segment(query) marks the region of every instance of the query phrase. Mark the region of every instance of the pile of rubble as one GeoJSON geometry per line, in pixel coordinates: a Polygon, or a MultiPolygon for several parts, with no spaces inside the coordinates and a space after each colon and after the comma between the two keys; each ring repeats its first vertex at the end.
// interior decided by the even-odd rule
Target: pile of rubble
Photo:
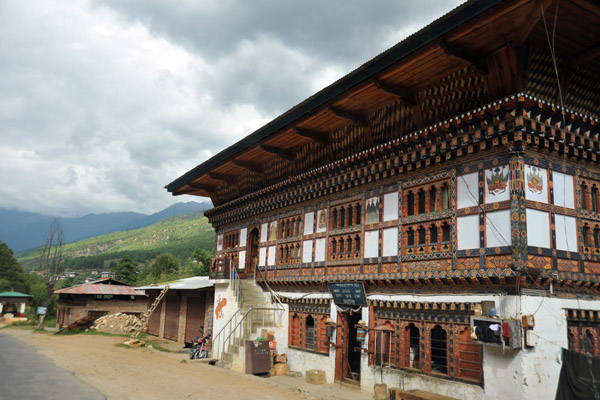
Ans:
{"type": "Polygon", "coordinates": [[[122,313],[117,313],[115,314],[107,315],[97,319],[91,329],[96,329],[97,331],[115,334],[127,334],[131,333],[140,327],[142,323],[140,319],[133,315],[129,315],[122,313]]]}

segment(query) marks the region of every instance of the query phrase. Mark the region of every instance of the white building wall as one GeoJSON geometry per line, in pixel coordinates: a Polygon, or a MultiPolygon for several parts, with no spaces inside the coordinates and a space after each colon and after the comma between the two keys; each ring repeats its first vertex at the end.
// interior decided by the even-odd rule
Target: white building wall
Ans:
{"type": "MultiPolygon", "coordinates": [[[[498,315],[502,318],[520,319],[522,315],[535,315],[535,325],[534,332],[538,338],[538,343],[535,347],[512,350],[484,345],[483,364],[484,386],[437,378],[396,369],[382,368],[368,365],[368,356],[364,353],[361,360],[361,389],[372,391],[374,384],[385,383],[390,387],[398,387],[404,390],[419,389],[461,399],[548,399],[555,398],[561,366],[561,348],[568,348],[567,321],[564,309],[600,310],[600,301],[570,299],[530,296],[503,296],[497,295],[479,296],[416,296],[412,295],[400,296],[369,296],[370,299],[397,301],[446,302],[479,302],[485,300],[495,300],[498,315]]],[[[368,320],[368,309],[363,307],[363,319],[368,320]]]]}
{"type": "Polygon", "coordinates": [[[229,280],[217,280],[215,283],[214,304],[213,327],[213,349],[217,349],[218,344],[223,340],[223,333],[218,337],[216,336],[223,328],[227,322],[228,322],[238,309],[238,306],[235,300],[235,298],[229,284],[229,280]]]}

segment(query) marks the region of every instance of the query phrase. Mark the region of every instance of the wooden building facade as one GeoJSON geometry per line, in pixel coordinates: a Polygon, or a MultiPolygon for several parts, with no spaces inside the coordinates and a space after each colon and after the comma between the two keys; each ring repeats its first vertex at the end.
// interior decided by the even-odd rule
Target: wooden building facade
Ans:
{"type": "MultiPolygon", "coordinates": [[[[194,277],[183,279],[170,283],[168,290],[156,309],[150,316],[147,329],[149,334],[181,343],[193,341],[194,336],[212,333],[214,290],[214,282],[205,277],[194,277]]],[[[145,291],[148,295],[147,309],[154,302],[164,288],[164,285],[150,285],[137,288],[145,291]]]]}
{"type": "Polygon", "coordinates": [[[210,197],[215,207],[205,213],[217,231],[216,258],[212,268],[213,277],[228,277],[231,264],[281,294],[288,306],[287,349],[292,369],[311,369],[326,365],[329,381],[355,380],[368,390],[380,378],[396,387],[401,376],[403,385],[466,398],[533,397],[554,396],[560,367],[555,354],[563,347],[600,357],[600,165],[600,43],[600,4],[586,0],[469,1],[285,113],[257,131],[167,185],[169,192],[210,197]],[[332,301],[330,283],[361,282],[366,292],[366,305],[357,307],[332,301]],[[367,337],[363,342],[357,338],[360,319],[366,323],[367,337]]]}
{"type": "Polygon", "coordinates": [[[123,313],[139,316],[147,310],[147,296],[143,290],[136,290],[133,286],[117,281],[112,278],[103,278],[98,280],[54,291],[59,297],[57,303],[57,327],[61,328],[90,315],[96,319],[102,316],[117,313],[123,313]]]}

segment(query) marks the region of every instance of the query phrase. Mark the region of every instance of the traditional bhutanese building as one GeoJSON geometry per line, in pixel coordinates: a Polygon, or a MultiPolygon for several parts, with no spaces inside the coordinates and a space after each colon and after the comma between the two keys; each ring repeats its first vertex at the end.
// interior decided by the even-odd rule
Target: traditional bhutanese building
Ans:
{"type": "Polygon", "coordinates": [[[327,382],[353,382],[370,391],[377,382],[405,390],[419,389],[459,398],[550,398],[556,394],[564,349],[600,357],[600,167],[600,42],[600,4],[590,0],[488,0],[467,2],[165,186],[171,194],[210,197],[215,207],[205,213],[217,232],[216,252],[211,274],[219,279],[214,293],[221,314],[214,324],[214,336],[249,306],[247,301],[232,298],[239,293],[237,277],[247,284],[254,279],[266,293],[276,293],[286,313],[275,331],[278,353],[286,352],[291,370],[323,369],[327,382]]]}

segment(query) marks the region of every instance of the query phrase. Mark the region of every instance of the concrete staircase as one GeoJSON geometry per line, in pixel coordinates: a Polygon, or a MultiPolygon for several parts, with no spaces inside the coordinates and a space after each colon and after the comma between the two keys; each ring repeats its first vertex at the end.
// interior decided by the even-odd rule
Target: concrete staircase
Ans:
{"type": "Polygon", "coordinates": [[[242,293],[241,316],[245,315],[247,311],[252,309],[246,318],[242,323],[238,331],[233,335],[233,339],[224,352],[222,359],[217,361],[216,365],[221,367],[235,370],[239,372],[244,372],[245,368],[245,344],[246,340],[253,340],[260,336],[260,331],[264,328],[268,328],[277,326],[278,320],[275,311],[271,311],[275,307],[271,302],[271,297],[269,293],[264,291],[253,279],[241,279],[242,293]]]}

